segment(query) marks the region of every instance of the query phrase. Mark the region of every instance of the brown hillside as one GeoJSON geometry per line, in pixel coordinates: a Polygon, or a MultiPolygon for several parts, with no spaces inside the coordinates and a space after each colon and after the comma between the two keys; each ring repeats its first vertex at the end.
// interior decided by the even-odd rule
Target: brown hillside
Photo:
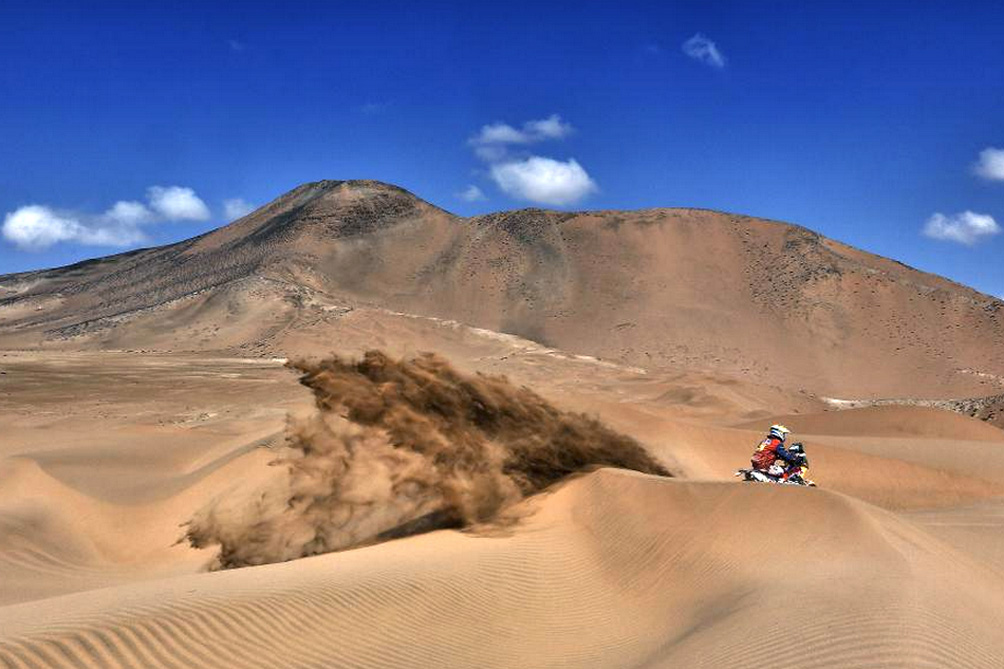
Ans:
{"type": "Polygon", "coordinates": [[[394,186],[371,181],[322,181],[301,186],[233,224],[184,242],[102,258],[62,268],[0,277],[0,346],[7,348],[128,349],[249,351],[261,355],[288,355],[333,349],[344,320],[354,309],[375,308],[456,321],[527,338],[570,352],[648,369],[677,368],[707,370],[835,397],[964,397],[997,394],[1004,384],[1004,303],[958,284],[852,248],[793,225],[701,210],[667,209],[562,213],[530,209],[459,219],[394,186]]]}

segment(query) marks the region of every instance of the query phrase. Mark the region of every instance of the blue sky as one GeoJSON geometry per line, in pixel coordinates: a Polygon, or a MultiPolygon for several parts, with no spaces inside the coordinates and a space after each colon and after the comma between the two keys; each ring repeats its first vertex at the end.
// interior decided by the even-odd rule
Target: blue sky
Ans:
{"type": "Polygon", "coordinates": [[[448,210],[464,215],[534,205],[575,209],[696,206],[793,221],[859,247],[956,279],[997,296],[1004,294],[1004,153],[1004,107],[1004,6],[997,2],[792,2],[310,3],[70,3],[6,0],[0,6],[0,216],[4,218],[0,273],[57,265],[137,246],[171,242],[216,227],[247,205],[260,205],[304,181],[367,177],[395,183],[448,210]]]}

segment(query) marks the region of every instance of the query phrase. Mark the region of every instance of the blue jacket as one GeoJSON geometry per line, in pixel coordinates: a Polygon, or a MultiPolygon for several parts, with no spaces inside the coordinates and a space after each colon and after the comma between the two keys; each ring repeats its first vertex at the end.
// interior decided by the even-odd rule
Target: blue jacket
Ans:
{"type": "Polygon", "coordinates": [[[790,463],[796,463],[798,459],[797,455],[787,450],[783,443],[778,444],[776,448],[776,452],[779,457],[790,463]]]}

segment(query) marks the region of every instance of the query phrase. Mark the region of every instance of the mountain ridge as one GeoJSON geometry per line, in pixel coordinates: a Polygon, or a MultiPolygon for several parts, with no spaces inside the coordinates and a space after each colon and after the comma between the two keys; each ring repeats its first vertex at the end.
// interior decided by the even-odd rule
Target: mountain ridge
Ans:
{"type": "Polygon", "coordinates": [[[1004,303],[1001,298],[978,290],[961,282],[917,268],[903,261],[855,248],[850,244],[824,235],[806,226],[788,221],[705,207],[677,206],[662,206],[620,210],[616,209],[578,210],[553,210],[537,207],[524,207],[516,209],[505,209],[467,217],[460,216],[427,201],[401,186],[373,179],[322,179],[297,186],[248,214],[223,225],[190,238],[157,246],[141,247],[109,255],[86,259],[62,266],[48,267],[5,274],[0,274],[0,281],[28,275],[37,275],[79,269],[153,251],[157,251],[191,243],[216,234],[237,224],[250,216],[266,211],[283,202],[312,189],[323,191],[317,196],[322,196],[334,188],[345,187],[354,188],[370,188],[392,192],[410,199],[462,221],[476,222],[489,221],[515,216],[533,215],[552,216],[565,220],[577,216],[623,215],[674,212],[692,212],[712,214],[738,220],[745,220],[777,225],[798,230],[840,246],[848,247],[897,264],[906,269],[944,281],[981,295],[994,302],[1004,303]]]}
{"type": "Polygon", "coordinates": [[[907,390],[968,396],[1004,391],[1004,325],[1003,302],[948,280],[830,239],[801,225],[708,210],[675,208],[565,212],[528,208],[463,218],[428,203],[403,188],[372,180],[324,181],[305,183],[232,223],[187,240],[56,268],[0,276],[0,347],[154,348],[160,350],[254,350],[263,355],[291,355],[315,349],[326,335],[347,326],[329,315],[363,307],[449,320],[516,335],[550,346],[638,367],[706,369],[828,393],[900,396],[907,390]],[[309,330],[315,344],[302,350],[296,333],[309,330]]]}

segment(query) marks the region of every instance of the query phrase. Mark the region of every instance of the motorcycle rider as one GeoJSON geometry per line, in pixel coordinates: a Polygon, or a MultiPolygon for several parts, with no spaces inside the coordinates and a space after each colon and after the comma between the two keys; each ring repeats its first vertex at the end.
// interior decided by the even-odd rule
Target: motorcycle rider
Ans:
{"type": "MultiPolygon", "coordinates": [[[[790,431],[785,425],[776,424],[770,426],[768,434],[761,442],[751,458],[751,464],[754,470],[776,477],[782,476],[789,467],[798,464],[799,456],[785,448],[784,443],[790,431]]],[[[804,458],[804,451],[800,457],[804,458]]]]}

